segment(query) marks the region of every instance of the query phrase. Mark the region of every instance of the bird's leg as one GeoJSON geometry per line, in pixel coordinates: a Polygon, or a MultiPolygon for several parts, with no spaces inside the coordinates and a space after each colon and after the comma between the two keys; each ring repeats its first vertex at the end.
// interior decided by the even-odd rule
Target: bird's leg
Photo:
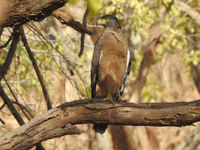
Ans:
{"type": "Polygon", "coordinates": [[[117,102],[120,102],[121,101],[121,97],[120,92],[118,89],[117,95],[118,95],[116,99],[117,102]]]}
{"type": "Polygon", "coordinates": [[[110,95],[112,94],[108,94],[107,97],[104,98],[104,100],[108,100],[109,101],[113,104],[115,104],[113,103],[117,101],[110,95]]]}

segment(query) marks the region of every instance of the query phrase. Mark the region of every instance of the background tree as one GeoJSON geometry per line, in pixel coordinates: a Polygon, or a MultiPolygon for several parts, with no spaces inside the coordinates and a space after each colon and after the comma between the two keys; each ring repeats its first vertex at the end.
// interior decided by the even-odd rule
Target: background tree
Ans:
{"type": "MultiPolygon", "coordinates": [[[[158,0],[154,1],[148,0],[144,1],[138,0],[118,0],[102,1],[98,0],[76,1],[55,0],[41,1],[36,0],[24,2],[18,1],[6,1],[0,0],[0,36],[0,77],[1,81],[0,88],[0,95],[2,99],[0,112],[1,130],[2,135],[14,129],[40,114],[65,102],[90,97],[90,64],[93,50],[93,46],[97,38],[95,23],[98,17],[108,13],[116,15],[120,20],[128,39],[133,58],[132,72],[128,80],[123,99],[136,103],[151,102],[178,102],[183,101],[187,102],[199,98],[199,60],[200,62],[199,43],[199,1],[193,0],[188,1],[158,0]],[[84,50],[80,58],[80,43],[84,44],[84,50]],[[88,13],[87,22],[82,24],[84,16],[88,13]]],[[[152,127],[111,126],[103,136],[94,133],[91,125],[78,125],[78,128],[84,131],[81,135],[65,136],[55,139],[49,140],[37,145],[37,149],[47,148],[48,149],[115,149],[153,149],[198,149],[199,141],[199,135],[198,126],[180,128],[164,127],[165,128],[152,127]]]]}

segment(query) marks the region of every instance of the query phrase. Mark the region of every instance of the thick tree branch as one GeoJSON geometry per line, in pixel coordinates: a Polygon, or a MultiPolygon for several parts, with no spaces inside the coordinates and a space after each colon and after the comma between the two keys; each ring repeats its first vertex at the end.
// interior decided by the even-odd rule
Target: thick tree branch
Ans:
{"type": "MultiPolygon", "coordinates": [[[[18,112],[9,98],[3,89],[0,83],[0,95],[2,99],[9,109],[12,114],[15,118],[19,124],[19,125],[23,125],[25,123],[23,119],[18,112]]],[[[37,142],[35,145],[36,145],[36,149],[39,150],[44,150],[44,149],[41,143],[37,142]]],[[[3,121],[2,119],[1,123],[3,121]]]]}
{"type": "Polygon", "coordinates": [[[38,0],[28,0],[24,1],[20,0],[11,0],[9,1],[10,5],[9,10],[6,18],[8,18],[3,22],[2,26],[5,27],[10,27],[18,25],[24,24],[31,20],[38,21],[39,21],[49,16],[55,10],[63,6],[67,1],[68,0],[42,0],[44,1],[38,0]]]}
{"type": "Polygon", "coordinates": [[[149,126],[182,126],[191,125],[195,122],[200,121],[200,100],[189,102],[165,103],[154,103],[140,104],[126,103],[124,102],[112,104],[107,101],[99,100],[78,100],[72,102],[66,103],[59,106],[48,111],[44,114],[35,118],[29,122],[15,130],[4,135],[0,137],[0,149],[24,149],[29,148],[33,146],[37,143],[50,138],[53,138],[68,134],[80,134],[80,131],[75,127],[71,127],[73,129],[66,132],[62,131],[62,128],[69,124],[76,125],[74,124],[95,123],[103,123],[117,125],[149,126]],[[55,135],[57,131],[65,133],[55,135]],[[55,133],[50,135],[49,133],[55,133]]]}
{"type": "Polygon", "coordinates": [[[63,24],[67,25],[71,27],[78,32],[83,33],[85,33],[91,35],[95,34],[95,27],[94,29],[92,28],[88,29],[83,26],[79,21],[75,21],[72,16],[65,11],[66,10],[60,9],[58,9],[51,14],[56,18],[63,24]]]}

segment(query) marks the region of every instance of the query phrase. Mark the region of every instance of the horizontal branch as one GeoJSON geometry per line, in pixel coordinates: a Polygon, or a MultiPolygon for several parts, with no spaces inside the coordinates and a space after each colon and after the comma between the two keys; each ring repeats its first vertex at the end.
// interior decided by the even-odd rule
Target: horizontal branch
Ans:
{"type": "Polygon", "coordinates": [[[95,28],[91,28],[90,26],[90,29],[85,28],[83,24],[78,21],[74,20],[72,16],[63,9],[60,8],[60,9],[55,10],[52,14],[53,16],[59,20],[62,24],[67,25],[71,27],[78,32],[83,33],[85,33],[91,35],[95,34],[95,28]]]}
{"type": "Polygon", "coordinates": [[[39,21],[49,16],[52,12],[58,8],[62,7],[67,1],[68,0],[42,0],[44,1],[38,0],[30,0],[26,1],[20,0],[12,0],[7,3],[8,6],[9,4],[8,12],[5,17],[6,18],[7,18],[1,25],[1,26],[6,27],[10,27],[23,24],[31,20],[35,21],[39,21]]]}
{"type": "Polygon", "coordinates": [[[112,104],[108,101],[96,100],[78,100],[72,102],[66,103],[59,106],[48,111],[42,115],[35,118],[29,122],[15,130],[4,135],[0,137],[0,149],[25,149],[29,148],[33,146],[37,143],[48,139],[57,137],[68,134],[80,134],[81,132],[76,127],[70,125],[89,123],[103,123],[117,125],[147,126],[182,126],[191,125],[195,122],[200,121],[200,100],[189,102],[163,103],[155,103],[137,104],[121,102],[112,104]],[[65,129],[66,125],[70,126],[74,130],[69,130],[66,132],[54,136],[54,134],[49,135],[48,133],[56,133],[65,129]]]}

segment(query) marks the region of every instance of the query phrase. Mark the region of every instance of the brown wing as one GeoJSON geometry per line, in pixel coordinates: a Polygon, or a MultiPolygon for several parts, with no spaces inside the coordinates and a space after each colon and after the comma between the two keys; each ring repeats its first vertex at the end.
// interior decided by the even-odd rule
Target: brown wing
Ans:
{"type": "Polygon", "coordinates": [[[92,62],[91,67],[91,88],[92,98],[96,97],[96,85],[98,80],[98,76],[99,62],[102,51],[102,46],[99,41],[98,39],[97,42],[96,42],[93,54],[92,62]]]}
{"type": "Polygon", "coordinates": [[[127,58],[126,63],[127,61],[126,66],[126,71],[123,78],[123,82],[120,88],[120,97],[123,93],[126,82],[127,76],[130,74],[131,70],[131,60],[130,49],[128,48],[127,54],[127,58]]]}
{"type": "Polygon", "coordinates": [[[127,53],[128,47],[122,35],[114,31],[105,31],[102,37],[101,39],[100,37],[100,42],[102,45],[103,52],[99,63],[98,72],[98,87],[100,87],[100,92],[104,94],[102,95],[105,97],[109,95],[113,96],[113,98],[114,98],[118,97],[119,91],[119,90],[122,91],[120,87],[121,87],[124,81],[124,75],[126,71],[127,59],[127,53]]]}

